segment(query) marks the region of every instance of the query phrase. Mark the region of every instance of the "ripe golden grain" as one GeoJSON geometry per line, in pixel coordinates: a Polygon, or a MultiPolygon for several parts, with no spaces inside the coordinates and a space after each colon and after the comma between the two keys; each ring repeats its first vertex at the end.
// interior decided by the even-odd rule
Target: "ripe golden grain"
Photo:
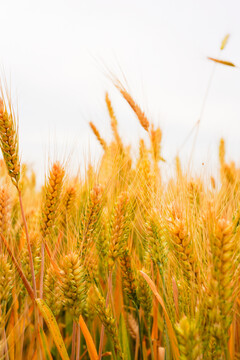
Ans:
{"type": "Polygon", "coordinates": [[[36,187],[35,176],[24,163],[21,169],[21,183],[19,169],[17,134],[14,127],[14,118],[9,111],[6,116],[5,104],[0,103],[1,130],[0,139],[7,153],[0,165],[0,358],[18,359],[59,357],[55,350],[61,351],[62,343],[76,360],[94,354],[94,359],[108,354],[123,359],[146,359],[166,356],[169,360],[235,359],[240,351],[239,330],[240,220],[240,168],[233,162],[227,162],[224,139],[220,141],[219,152],[220,176],[215,175],[215,179],[192,177],[181,169],[180,157],[176,157],[176,175],[168,181],[161,166],[161,130],[149,123],[144,114],[124,88],[119,86],[120,91],[138,117],[144,129],[148,131],[149,141],[140,140],[139,153],[135,157],[118,133],[117,122],[111,102],[107,94],[106,99],[114,139],[107,145],[92,123],[92,129],[105,150],[96,169],[90,162],[84,177],[76,176],[72,182],[68,179],[61,164],[56,161],[51,168],[43,192],[36,187]],[[47,322],[43,324],[34,304],[40,303],[43,309],[49,306],[47,322]],[[89,331],[80,334],[78,323],[79,315],[89,331]],[[12,186],[9,175],[17,188],[20,202],[16,197],[16,189],[12,186]],[[87,350],[82,336],[86,336],[87,350]],[[26,216],[21,217],[25,206],[26,216]]]}
{"type": "Polygon", "coordinates": [[[20,164],[18,150],[18,135],[16,125],[16,121],[12,112],[8,112],[4,103],[0,97],[0,145],[5,162],[9,174],[14,184],[14,185],[18,186],[18,184],[20,177],[20,164]]]}

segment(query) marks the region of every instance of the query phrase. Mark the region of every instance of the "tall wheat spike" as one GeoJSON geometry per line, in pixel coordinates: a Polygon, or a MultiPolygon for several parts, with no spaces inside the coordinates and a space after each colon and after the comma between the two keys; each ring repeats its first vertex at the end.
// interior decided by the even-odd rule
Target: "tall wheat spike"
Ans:
{"type": "Polygon", "coordinates": [[[118,125],[117,119],[114,112],[108,93],[107,92],[105,96],[105,100],[107,107],[108,111],[111,121],[111,127],[115,138],[120,150],[123,151],[123,146],[122,141],[119,135],[117,127],[118,125]]]}
{"type": "Polygon", "coordinates": [[[50,172],[48,180],[45,186],[45,198],[43,204],[41,218],[41,228],[42,236],[45,237],[51,234],[52,229],[53,231],[53,226],[57,216],[57,211],[59,207],[59,200],[62,189],[63,184],[63,180],[65,172],[62,166],[59,162],[53,164],[50,172]]]}
{"type": "Polygon", "coordinates": [[[0,145],[2,152],[8,171],[10,177],[15,186],[18,186],[19,181],[20,177],[20,171],[19,150],[19,145],[17,127],[15,118],[14,114],[11,109],[8,113],[6,105],[0,97],[0,145]]]}
{"type": "Polygon", "coordinates": [[[89,124],[93,132],[101,145],[104,151],[105,150],[106,152],[107,148],[107,145],[104,139],[101,137],[99,132],[95,125],[94,126],[93,122],[89,122],[89,124]]]}
{"type": "Polygon", "coordinates": [[[116,81],[115,84],[116,87],[120,92],[123,97],[124,98],[135,113],[142,127],[147,131],[149,130],[149,122],[145,114],[141,109],[138,104],[137,104],[129,93],[119,81],[116,81]]]}

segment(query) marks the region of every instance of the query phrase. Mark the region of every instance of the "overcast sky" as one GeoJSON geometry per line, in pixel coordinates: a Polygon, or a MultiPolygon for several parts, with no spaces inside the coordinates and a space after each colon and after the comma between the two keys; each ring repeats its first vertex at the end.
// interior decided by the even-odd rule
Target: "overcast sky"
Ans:
{"type": "MultiPolygon", "coordinates": [[[[125,142],[135,145],[139,138],[146,136],[131,111],[106,77],[106,68],[112,71],[122,80],[126,75],[128,89],[153,122],[161,126],[163,133],[163,156],[169,165],[199,117],[204,97],[214,64],[206,59],[207,56],[218,57],[221,41],[228,32],[231,36],[226,48],[219,56],[240,65],[240,0],[118,0],[56,0],[29,1],[25,0],[1,0],[0,43],[0,63],[12,89],[13,101],[18,108],[20,123],[20,145],[22,160],[33,164],[42,178],[46,165],[46,157],[65,159],[71,155],[75,165],[84,167],[84,160],[89,152],[96,163],[101,151],[88,126],[88,121],[93,121],[107,140],[112,139],[104,99],[105,91],[109,91],[119,122],[119,130],[125,142]]],[[[226,139],[228,158],[240,162],[240,70],[219,65],[215,70],[200,127],[195,153],[195,166],[199,169],[202,163],[207,170],[216,167],[218,141],[222,135],[226,139]]],[[[189,156],[194,136],[192,136],[179,154],[185,162],[189,156]]]]}

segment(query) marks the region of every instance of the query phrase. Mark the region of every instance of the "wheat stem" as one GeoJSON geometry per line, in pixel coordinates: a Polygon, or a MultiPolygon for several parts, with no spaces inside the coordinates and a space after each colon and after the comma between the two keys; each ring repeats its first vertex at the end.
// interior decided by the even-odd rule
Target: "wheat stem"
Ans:
{"type": "Polygon", "coordinates": [[[78,323],[77,326],[77,334],[76,349],[76,360],[79,360],[80,358],[80,349],[81,351],[80,347],[81,343],[80,344],[81,336],[81,329],[78,323]]]}
{"type": "Polygon", "coordinates": [[[41,260],[40,277],[40,281],[39,292],[39,296],[42,300],[43,296],[43,286],[44,274],[44,270],[45,254],[45,248],[44,243],[42,240],[41,247],[41,260]]]}
{"type": "Polygon", "coordinates": [[[143,360],[143,355],[142,340],[141,326],[141,322],[140,318],[139,311],[138,307],[136,305],[136,311],[138,323],[139,336],[140,350],[140,356],[141,360],[143,360]]]}
{"type": "MultiPolygon", "coordinates": [[[[100,339],[99,348],[99,360],[101,360],[102,356],[103,344],[104,339],[104,335],[105,329],[104,324],[102,324],[101,329],[100,339]]],[[[108,290],[106,298],[106,307],[108,307],[110,295],[110,293],[112,290],[112,271],[109,272],[108,281],[108,290]]]]}
{"type": "Polygon", "coordinates": [[[37,294],[35,277],[33,261],[32,253],[31,248],[29,235],[28,228],[27,224],[23,207],[22,200],[21,192],[19,188],[17,188],[18,190],[19,200],[21,211],[21,213],[24,225],[26,236],[28,249],[29,255],[30,266],[32,279],[32,283],[33,287],[34,297],[37,298],[37,294]]]}
{"type": "Polygon", "coordinates": [[[154,354],[152,341],[150,329],[150,327],[149,325],[147,329],[148,333],[148,337],[151,351],[151,358],[154,359],[154,354]]]}
{"type": "Polygon", "coordinates": [[[76,323],[77,322],[73,321],[72,339],[72,343],[71,356],[71,360],[74,360],[75,356],[75,352],[76,348],[75,349],[76,339],[76,323]]]}

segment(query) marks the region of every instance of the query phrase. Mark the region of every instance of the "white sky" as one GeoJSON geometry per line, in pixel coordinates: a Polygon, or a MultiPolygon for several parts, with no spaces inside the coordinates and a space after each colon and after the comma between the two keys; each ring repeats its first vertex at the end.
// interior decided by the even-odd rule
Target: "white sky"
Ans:
{"type": "MultiPolygon", "coordinates": [[[[146,136],[128,107],[103,73],[106,66],[122,79],[122,71],[126,77],[131,93],[153,122],[161,126],[163,133],[163,154],[169,165],[177,151],[199,117],[209,78],[214,64],[207,60],[206,56],[219,57],[219,45],[227,32],[231,34],[227,47],[221,54],[221,58],[240,64],[240,0],[118,0],[44,0],[40,1],[26,0],[1,0],[0,41],[0,62],[11,85],[14,104],[18,104],[20,121],[20,144],[22,160],[35,164],[35,168],[42,178],[46,165],[46,156],[66,158],[71,154],[74,163],[84,167],[84,159],[90,150],[93,159],[97,160],[101,150],[88,126],[88,121],[92,120],[106,139],[110,140],[111,136],[108,118],[104,102],[105,91],[109,91],[119,122],[119,130],[125,142],[135,144],[139,137],[146,136]]],[[[216,165],[218,141],[222,135],[226,140],[228,157],[239,163],[240,145],[240,70],[219,65],[216,69],[199,132],[195,153],[196,168],[200,168],[203,161],[206,169],[214,169],[216,165]]],[[[189,158],[189,153],[192,147],[193,135],[180,154],[183,159],[189,158]]]]}

